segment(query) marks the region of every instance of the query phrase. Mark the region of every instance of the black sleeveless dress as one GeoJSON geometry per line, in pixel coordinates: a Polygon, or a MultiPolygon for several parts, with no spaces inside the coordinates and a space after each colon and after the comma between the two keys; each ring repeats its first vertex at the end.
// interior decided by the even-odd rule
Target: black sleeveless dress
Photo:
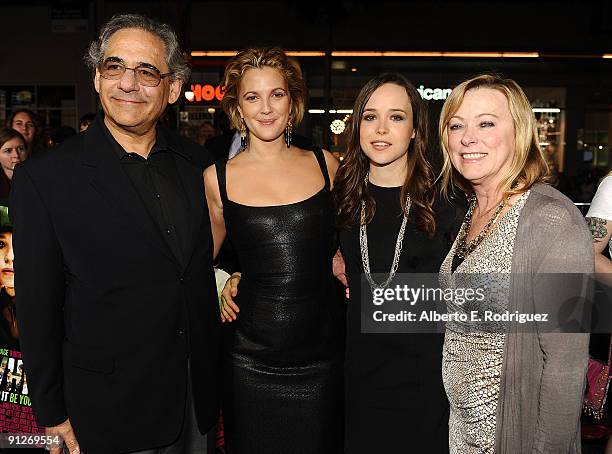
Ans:
{"type": "MultiPolygon", "coordinates": [[[[345,261],[350,290],[350,299],[348,303],[345,364],[346,426],[345,446],[347,454],[400,453],[448,453],[448,429],[449,407],[442,380],[442,358],[443,334],[386,334],[361,332],[361,276],[363,272],[359,236],[359,227],[340,233],[341,246],[345,261]]],[[[438,273],[440,265],[451,246],[465,211],[441,200],[433,206],[437,227],[435,237],[429,238],[416,227],[411,213],[407,222],[397,273],[438,273]]],[[[380,187],[369,183],[368,192],[376,200],[376,211],[373,219],[367,226],[370,266],[372,272],[388,275],[393,259],[396,240],[404,216],[399,202],[401,187],[380,187]]],[[[364,295],[363,301],[371,300],[371,295],[364,295]]]]}
{"type": "Polygon", "coordinates": [[[225,174],[226,162],[217,162],[217,172],[228,237],[239,258],[242,276],[236,301],[240,308],[237,320],[226,326],[223,361],[224,381],[223,409],[227,454],[318,454],[342,452],[343,392],[342,388],[343,330],[342,304],[336,296],[331,266],[335,243],[333,203],[327,169],[322,151],[316,150],[315,155],[325,178],[325,186],[313,196],[303,201],[287,205],[258,207],[247,206],[228,200],[225,174]]]}

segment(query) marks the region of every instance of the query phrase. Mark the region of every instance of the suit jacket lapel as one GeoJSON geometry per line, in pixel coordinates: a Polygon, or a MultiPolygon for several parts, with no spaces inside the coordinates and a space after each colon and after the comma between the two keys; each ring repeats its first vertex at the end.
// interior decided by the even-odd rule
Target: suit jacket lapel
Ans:
{"type": "Polygon", "coordinates": [[[158,228],[129,179],[121,167],[120,161],[111,149],[111,145],[103,130],[102,120],[99,115],[85,133],[82,165],[90,174],[90,183],[100,194],[108,199],[110,203],[135,221],[134,225],[150,243],[171,259],[176,260],[158,228]]]}
{"type": "Polygon", "coordinates": [[[187,199],[190,214],[187,231],[185,232],[188,240],[186,245],[185,258],[185,262],[183,265],[184,272],[190,262],[199,234],[204,210],[206,206],[203,184],[203,174],[194,163],[196,158],[183,148],[183,147],[167,134],[167,139],[174,149],[178,150],[182,153],[175,155],[177,170],[183,184],[183,188],[187,199]]]}

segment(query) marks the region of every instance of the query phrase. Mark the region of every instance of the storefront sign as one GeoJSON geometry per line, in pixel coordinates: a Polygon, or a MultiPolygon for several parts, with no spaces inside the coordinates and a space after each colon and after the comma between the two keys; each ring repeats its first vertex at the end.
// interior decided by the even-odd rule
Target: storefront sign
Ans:
{"type": "Polygon", "coordinates": [[[224,93],[224,87],[218,85],[214,86],[209,84],[190,84],[190,91],[194,94],[192,99],[187,98],[187,102],[207,102],[215,100],[220,101],[223,99],[224,93]]]}
{"type": "Polygon", "coordinates": [[[452,90],[449,88],[434,88],[424,87],[424,85],[420,85],[417,89],[422,98],[426,100],[445,100],[450,94],[452,90]]]}

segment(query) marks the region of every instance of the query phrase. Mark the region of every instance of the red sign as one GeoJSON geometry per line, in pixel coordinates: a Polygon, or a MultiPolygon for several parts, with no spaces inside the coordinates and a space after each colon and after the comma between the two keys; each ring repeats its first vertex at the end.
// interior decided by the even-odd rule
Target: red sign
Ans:
{"type": "Polygon", "coordinates": [[[191,84],[190,89],[194,94],[193,99],[187,101],[192,102],[212,101],[215,99],[219,101],[223,100],[224,92],[224,87],[219,85],[215,86],[208,84],[203,85],[201,84],[191,84]]]}

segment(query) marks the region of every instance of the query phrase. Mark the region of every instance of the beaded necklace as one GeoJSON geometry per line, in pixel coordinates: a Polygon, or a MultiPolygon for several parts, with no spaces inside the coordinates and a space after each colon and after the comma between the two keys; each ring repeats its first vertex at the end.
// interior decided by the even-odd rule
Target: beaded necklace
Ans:
{"type": "MultiPolygon", "coordinates": [[[[403,239],[408,217],[407,213],[409,213],[411,205],[411,199],[409,193],[407,197],[405,211],[396,242],[392,264],[388,277],[384,282],[380,283],[375,282],[371,275],[369,259],[367,228],[365,222],[365,200],[361,201],[360,226],[359,234],[361,258],[365,276],[369,283],[372,290],[379,289],[385,289],[392,281],[396,273],[398,266],[403,244],[403,239]]],[[[369,179],[369,171],[365,178],[366,186],[369,179]]]]}
{"type": "Polygon", "coordinates": [[[475,250],[477,246],[481,243],[488,234],[492,227],[499,217],[503,209],[509,203],[510,196],[506,197],[497,207],[495,211],[487,223],[475,238],[468,242],[467,239],[468,233],[471,227],[473,214],[478,204],[477,199],[475,195],[471,195],[469,200],[470,205],[464,221],[464,228],[462,228],[457,243],[455,250],[455,255],[462,259],[464,259],[475,250]]]}

